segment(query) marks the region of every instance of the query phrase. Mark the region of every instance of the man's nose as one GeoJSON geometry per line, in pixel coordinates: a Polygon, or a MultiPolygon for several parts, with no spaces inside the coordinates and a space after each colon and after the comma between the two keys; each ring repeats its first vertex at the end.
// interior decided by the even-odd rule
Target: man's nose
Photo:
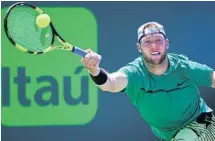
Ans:
{"type": "Polygon", "coordinates": [[[157,48],[158,47],[156,43],[157,42],[152,42],[152,45],[150,45],[154,48],[157,48]]]}

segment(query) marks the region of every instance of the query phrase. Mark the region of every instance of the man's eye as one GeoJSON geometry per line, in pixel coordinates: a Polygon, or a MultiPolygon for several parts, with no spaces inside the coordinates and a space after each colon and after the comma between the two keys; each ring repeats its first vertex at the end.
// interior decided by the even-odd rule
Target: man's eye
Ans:
{"type": "Polygon", "coordinates": [[[158,43],[162,42],[162,40],[160,39],[156,39],[157,44],[158,43]]]}
{"type": "Polygon", "coordinates": [[[143,43],[149,44],[151,42],[148,40],[143,43]]]}

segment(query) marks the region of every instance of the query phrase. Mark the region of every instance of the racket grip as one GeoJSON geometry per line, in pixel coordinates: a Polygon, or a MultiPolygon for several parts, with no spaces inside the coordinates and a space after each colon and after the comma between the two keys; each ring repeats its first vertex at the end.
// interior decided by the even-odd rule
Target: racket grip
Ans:
{"type": "Polygon", "coordinates": [[[78,47],[76,47],[74,46],[72,50],[72,52],[82,57],[83,57],[88,53],[82,49],[78,47]]]}

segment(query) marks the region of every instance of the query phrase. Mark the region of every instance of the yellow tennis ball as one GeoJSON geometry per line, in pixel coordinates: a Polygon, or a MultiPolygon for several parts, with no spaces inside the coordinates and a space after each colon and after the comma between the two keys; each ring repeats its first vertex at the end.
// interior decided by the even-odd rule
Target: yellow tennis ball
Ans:
{"type": "Polygon", "coordinates": [[[49,16],[46,14],[39,14],[41,15],[37,16],[36,21],[37,26],[41,28],[45,28],[49,25],[51,20],[49,16]]]}

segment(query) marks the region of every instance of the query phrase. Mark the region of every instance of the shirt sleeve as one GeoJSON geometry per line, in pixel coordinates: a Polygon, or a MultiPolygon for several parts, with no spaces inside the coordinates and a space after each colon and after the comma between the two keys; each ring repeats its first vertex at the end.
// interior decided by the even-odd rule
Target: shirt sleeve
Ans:
{"type": "Polygon", "coordinates": [[[196,63],[198,62],[189,61],[188,64],[190,71],[190,75],[192,78],[197,84],[197,85],[202,86],[206,86],[211,87],[212,83],[212,75],[213,69],[204,64],[196,63]]]}
{"type": "Polygon", "coordinates": [[[121,91],[128,93],[132,91],[133,91],[134,87],[135,75],[137,75],[137,70],[134,66],[130,65],[126,65],[128,66],[125,66],[119,69],[118,71],[119,71],[125,74],[128,78],[128,82],[127,87],[123,90],[121,91]]]}
{"type": "Polygon", "coordinates": [[[139,85],[142,85],[143,83],[143,76],[142,78],[141,73],[138,67],[133,65],[129,65],[125,66],[119,69],[118,71],[120,71],[125,74],[126,74],[128,78],[128,82],[127,87],[121,92],[125,92],[126,94],[130,99],[134,105],[136,105],[137,100],[139,96],[138,95],[140,90],[139,85]]]}

